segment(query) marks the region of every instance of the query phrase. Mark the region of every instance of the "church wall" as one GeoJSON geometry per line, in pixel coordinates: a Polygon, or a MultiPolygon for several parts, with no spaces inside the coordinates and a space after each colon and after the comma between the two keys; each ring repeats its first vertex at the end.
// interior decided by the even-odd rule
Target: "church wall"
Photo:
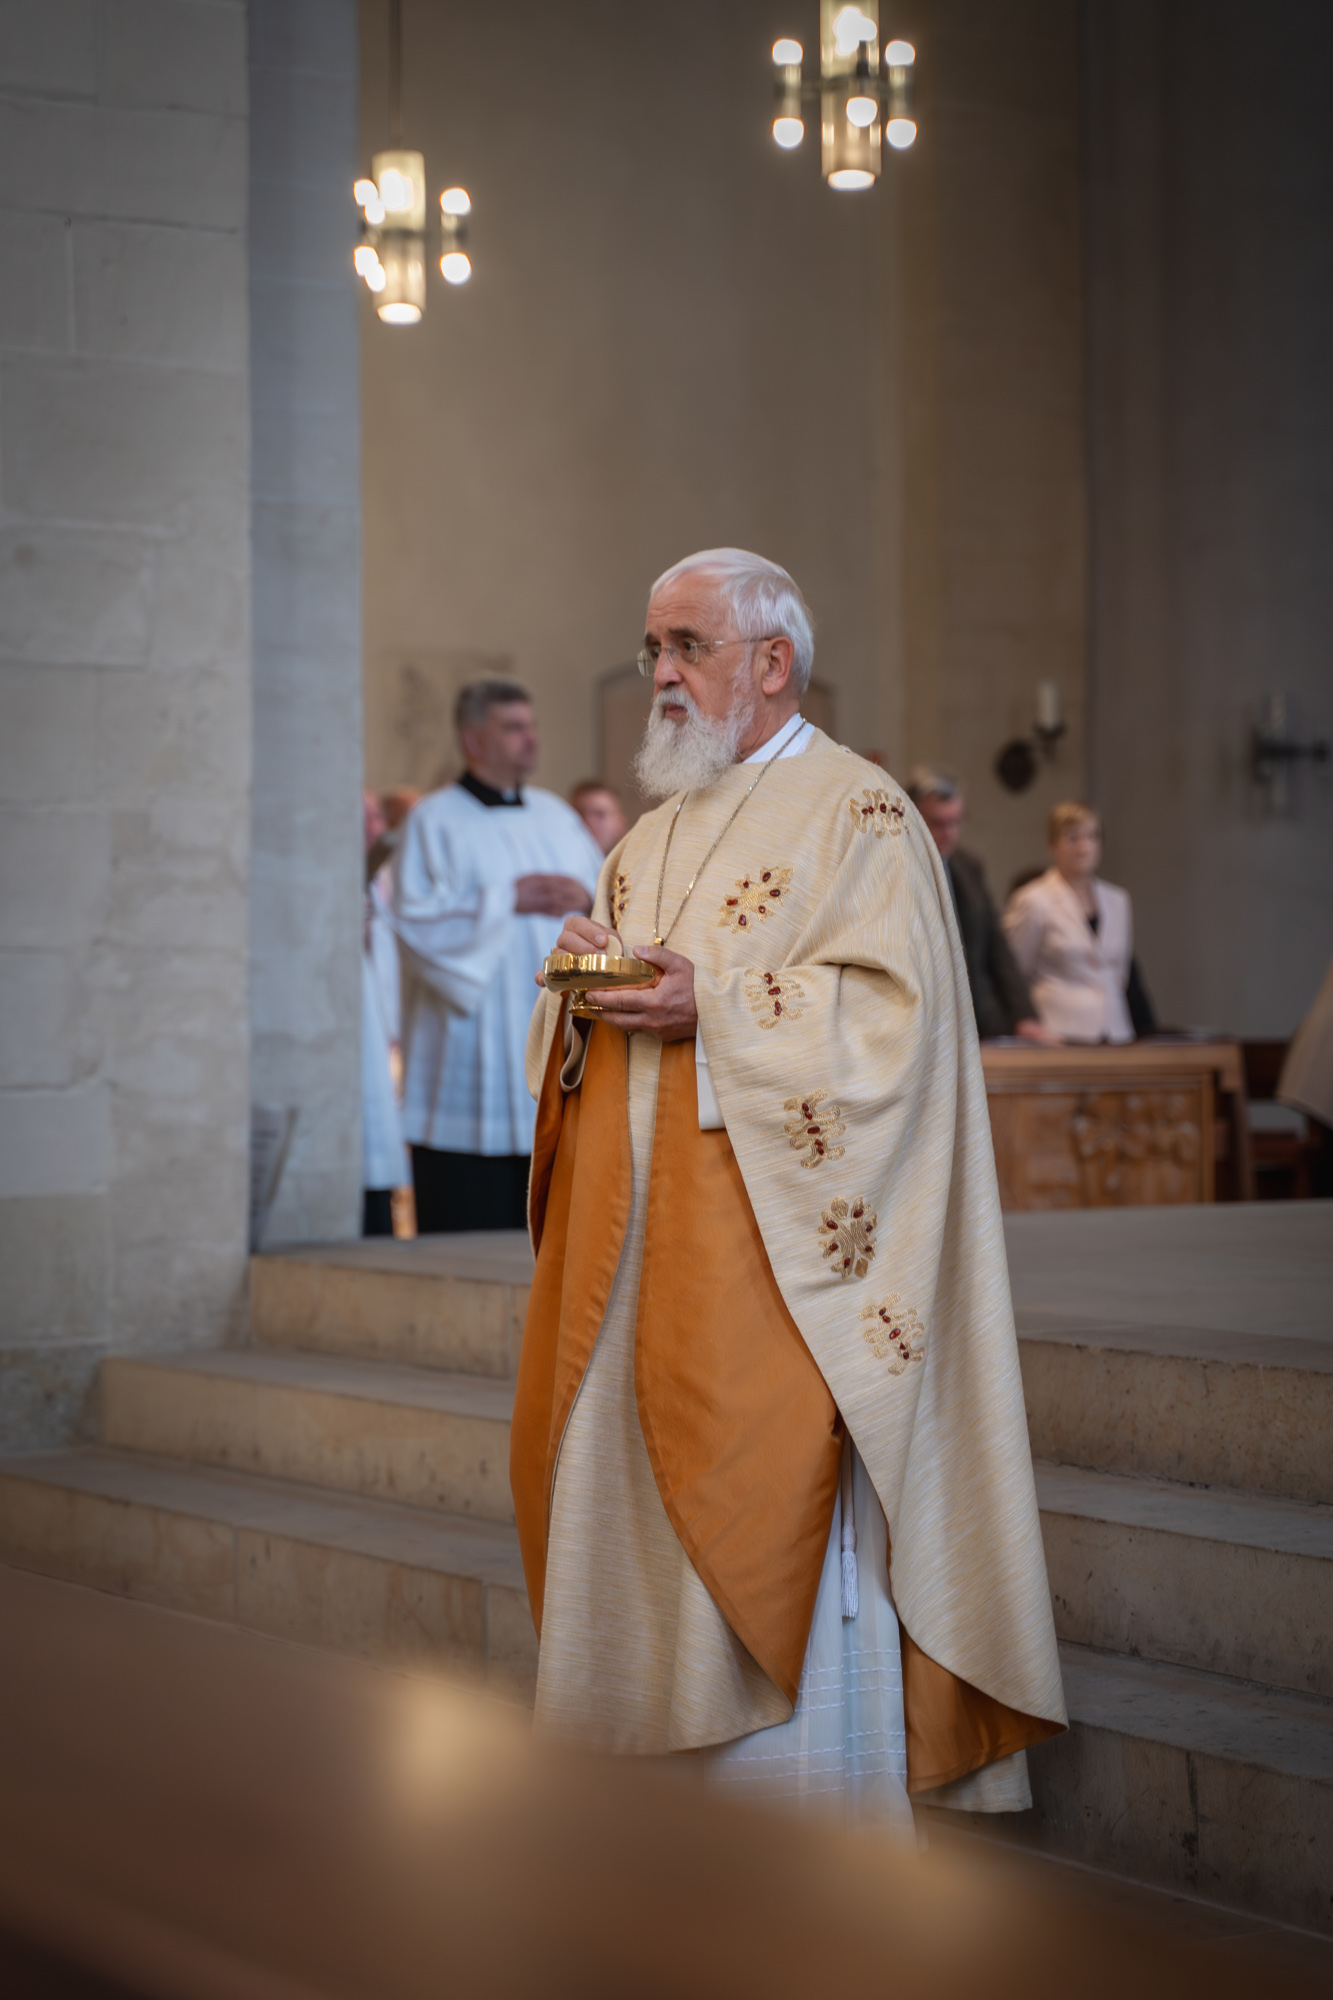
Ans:
{"type": "Polygon", "coordinates": [[[265,1241],[326,1240],[360,1234],[360,951],[363,871],[358,322],[350,261],[356,230],[351,188],[356,168],[357,17],[355,0],[255,0],[251,8],[250,87],[251,346],[254,623],[254,783],[251,898],[252,1095],[256,1104],[298,1112],[265,1241]]]}
{"type": "MultiPolygon", "coordinates": [[[[405,140],[425,149],[431,192],[458,180],[473,193],[473,283],[455,294],[436,279],[419,329],[381,328],[363,293],[367,771],[370,783],[429,782],[454,757],[447,709],[458,683],[488,669],[515,671],[537,691],[546,743],[542,782],[566,787],[595,759],[594,682],[638,645],[647,585],[677,555],[721,541],[756,547],[789,565],[818,618],[817,673],[835,686],[837,735],[903,769],[914,756],[945,759],[969,781],[974,838],[999,888],[1022,863],[1039,860],[1046,807],[1083,781],[1084,453],[1075,8],[1071,0],[1022,0],[999,15],[981,0],[918,0],[883,14],[920,49],[920,138],[868,195],[835,195],[821,183],[814,121],[800,152],[781,156],[771,141],[771,41],[789,31],[815,51],[817,11],[749,0],[721,9],[692,0],[661,9],[562,8],[558,23],[531,0],[498,10],[406,3],[405,140]],[[995,753],[1032,722],[1039,679],[1059,681],[1074,725],[1055,766],[1017,800],[993,776],[995,753]]],[[[385,7],[362,0],[362,160],[385,140],[385,7]]]]}
{"type": "Polygon", "coordinates": [[[969,803],[964,843],[983,858],[998,902],[1018,869],[1044,864],[1044,823],[1051,804],[1082,791],[1085,771],[1086,491],[1079,147],[1077,12],[1069,0],[1029,0],[999,8],[989,0],[929,0],[915,9],[920,53],[920,183],[897,204],[901,245],[892,364],[901,406],[900,648],[901,740],[908,758],[943,763],[962,778],[969,803]],[[1069,729],[1027,790],[1014,794],[995,775],[996,754],[1015,737],[1031,737],[1039,681],[1056,683],[1069,729]]]}
{"type": "MultiPolygon", "coordinates": [[[[595,755],[594,682],[638,649],[649,583],[667,564],[695,548],[726,542],[755,547],[789,566],[807,591],[818,622],[816,673],[836,685],[838,732],[859,747],[886,748],[880,673],[891,639],[886,608],[884,335],[889,211],[884,186],[867,198],[832,195],[819,179],[817,129],[797,154],[781,156],[771,140],[771,45],[787,18],[767,0],[680,0],[666,8],[438,6],[408,0],[404,10],[404,139],[424,149],[431,192],[458,181],[473,194],[473,282],[454,293],[434,275],[425,322],[414,330],[381,327],[363,290],[367,768],[372,784],[428,780],[454,758],[449,703],[459,683],[489,669],[518,673],[537,694],[545,749],[539,781],[563,789],[587,771],[595,755]]],[[[385,13],[379,0],[362,7],[362,160],[385,142],[385,13]]],[[[885,182],[913,177],[911,157],[887,162],[885,182]]]]}
{"type": "Polygon", "coordinates": [[[1327,251],[1333,168],[1328,92],[1333,72],[1333,15],[1302,0],[1277,0],[1257,13],[1227,0],[1162,7],[1138,0],[1086,7],[1094,675],[1096,683],[1094,786],[1107,815],[1107,875],[1132,889],[1144,975],[1166,1020],[1213,1024],[1259,1038],[1289,1036],[1313,996],[1333,945],[1333,771],[1298,771],[1291,817],[1267,817],[1246,768],[1248,733],[1264,694],[1286,691],[1298,735],[1333,737],[1329,634],[1333,626],[1333,265],[1327,251]]]}
{"type": "Polygon", "coordinates": [[[246,885],[250,756],[246,213],[246,23],[242,5],[160,0],[10,0],[0,21],[0,1343],[0,1436],[6,1444],[48,1442],[76,1425],[105,1349],[221,1339],[237,1313],[244,1273],[247,1134],[246,885]]]}

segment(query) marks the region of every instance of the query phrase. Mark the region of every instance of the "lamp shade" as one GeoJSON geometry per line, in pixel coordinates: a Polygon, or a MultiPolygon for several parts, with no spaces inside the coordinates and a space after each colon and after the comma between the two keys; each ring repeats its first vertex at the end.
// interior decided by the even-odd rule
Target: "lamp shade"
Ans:
{"type": "Polygon", "coordinates": [[[376,308],[380,318],[391,326],[416,324],[422,317],[426,301],[426,269],[423,237],[386,233],[381,238],[378,249],[385,282],[376,299],[376,308]]]}

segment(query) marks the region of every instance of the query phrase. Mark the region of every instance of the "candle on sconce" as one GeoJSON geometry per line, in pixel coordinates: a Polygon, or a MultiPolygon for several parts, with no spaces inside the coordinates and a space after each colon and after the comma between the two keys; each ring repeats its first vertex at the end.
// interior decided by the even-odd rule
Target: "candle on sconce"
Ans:
{"type": "Polygon", "coordinates": [[[1037,700],[1036,724],[1042,733],[1054,733],[1059,731],[1061,726],[1060,695],[1058,685],[1052,681],[1046,680],[1039,683],[1036,690],[1037,700]]]}

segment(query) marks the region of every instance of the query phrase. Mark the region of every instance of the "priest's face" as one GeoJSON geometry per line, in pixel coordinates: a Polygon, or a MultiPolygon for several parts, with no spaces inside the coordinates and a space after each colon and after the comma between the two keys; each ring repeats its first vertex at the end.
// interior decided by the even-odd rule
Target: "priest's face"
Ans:
{"type": "Polygon", "coordinates": [[[739,759],[745,739],[753,733],[760,694],[754,679],[755,643],[739,636],[731,610],[716,585],[706,574],[688,573],[667,586],[649,602],[644,645],[656,654],[653,709],[635,767],[640,789],[650,798],[667,797],[676,790],[706,787],[739,759]]]}

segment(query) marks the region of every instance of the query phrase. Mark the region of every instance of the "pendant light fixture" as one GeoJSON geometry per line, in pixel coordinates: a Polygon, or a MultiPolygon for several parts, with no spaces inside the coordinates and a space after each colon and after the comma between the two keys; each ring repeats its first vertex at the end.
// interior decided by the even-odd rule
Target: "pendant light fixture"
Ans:
{"type": "Polygon", "coordinates": [[[354,266],[374,297],[379,318],[388,325],[416,325],[424,316],[427,300],[427,267],[438,247],[439,269],[446,282],[455,287],[467,283],[473,273],[466,247],[471,200],[462,187],[447,188],[439,197],[438,222],[428,209],[424,154],[403,147],[401,102],[402,0],[389,0],[389,128],[391,147],[373,156],[371,177],[358,179],[352,193],[362,213],[361,239],[354,253],[354,266]]]}
{"type": "Polygon", "coordinates": [[[891,39],[880,57],[879,0],[864,0],[864,4],[844,4],[844,0],[820,0],[820,77],[807,83],[803,75],[804,53],[800,42],[784,37],[773,44],[776,113],[772,127],[775,143],[784,150],[794,150],[804,141],[803,105],[819,103],[822,172],[830,187],[841,192],[872,188],[881,173],[883,139],[899,152],[911,146],[917,134],[911,106],[916,49],[907,40],[891,39]]]}

